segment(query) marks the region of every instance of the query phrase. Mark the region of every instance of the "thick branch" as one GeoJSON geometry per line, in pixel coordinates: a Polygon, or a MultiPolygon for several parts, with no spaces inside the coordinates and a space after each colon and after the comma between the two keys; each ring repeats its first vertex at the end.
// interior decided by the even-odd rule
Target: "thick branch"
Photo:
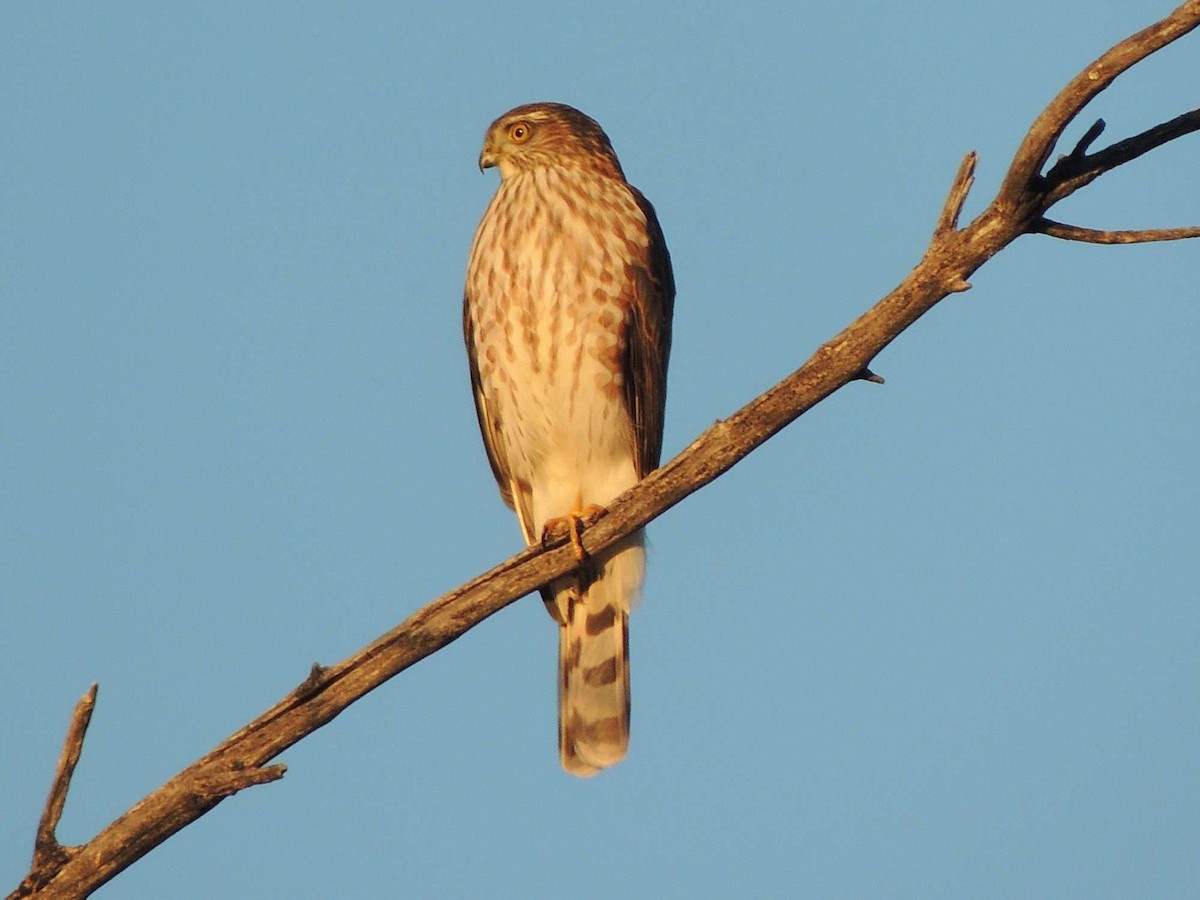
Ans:
{"type": "MultiPolygon", "coordinates": [[[[969,225],[959,230],[957,220],[972,183],[973,153],[960,166],[924,257],[894,290],[818,350],[801,368],[724,421],[718,421],[679,455],[611,504],[608,513],[583,532],[584,549],[594,554],[641,527],[723,473],[810,408],[854,379],[875,380],[869,364],[891,341],[950,293],[967,290],[972,273],[1018,236],[1045,228],[1042,213],[1084,183],[1077,178],[1055,181],[1038,175],[1059,136],[1085,104],[1124,70],[1200,24],[1200,0],[1190,0],[1161,22],[1120,43],[1073,79],[1036,120],[1019,151],[996,199],[969,225]]],[[[174,833],[241,788],[282,776],[282,766],[265,767],[270,760],[407,667],[433,653],[512,602],[576,566],[574,551],[561,539],[549,549],[530,548],[414,613],[409,619],[348,659],[328,668],[316,666],[293,692],[133,807],[67,859],[28,895],[46,898],[85,897],[174,833]]],[[[1137,155],[1122,142],[1089,157],[1085,150],[1100,132],[1097,127],[1071,157],[1081,165],[1117,166],[1137,155]]],[[[1179,135],[1154,130],[1153,147],[1179,135]]]]}

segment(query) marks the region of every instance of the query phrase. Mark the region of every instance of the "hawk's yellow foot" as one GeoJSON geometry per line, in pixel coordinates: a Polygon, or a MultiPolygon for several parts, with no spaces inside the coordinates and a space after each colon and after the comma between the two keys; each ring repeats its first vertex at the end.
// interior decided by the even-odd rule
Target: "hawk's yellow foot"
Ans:
{"type": "Polygon", "coordinates": [[[542,545],[550,543],[559,531],[566,529],[571,545],[574,550],[577,561],[582,562],[589,557],[582,543],[581,535],[584,529],[592,525],[607,513],[607,509],[597,504],[588,504],[584,509],[547,520],[542,531],[542,545]]]}

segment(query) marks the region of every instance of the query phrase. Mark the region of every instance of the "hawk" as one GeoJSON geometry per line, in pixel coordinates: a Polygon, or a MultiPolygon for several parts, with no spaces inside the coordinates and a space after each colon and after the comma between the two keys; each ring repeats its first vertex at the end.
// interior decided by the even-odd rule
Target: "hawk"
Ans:
{"type": "Polygon", "coordinates": [[[652,205],[626,179],[609,139],[596,120],[565,104],[535,103],[517,107],[494,120],[487,132],[479,160],[480,168],[499,167],[501,182],[478,227],[470,254],[464,294],[464,332],[477,415],[487,454],[504,502],[515,511],[527,545],[567,520],[582,566],[574,573],[542,588],[542,597],[559,630],[559,742],[562,767],[572,775],[589,776],[620,761],[627,753],[630,712],[627,614],[640,592],[644,569],[644,539],[640,531],[593,558],[585,558],[577,537],[582,518],[602,507],[659,466],[674,292],[670,258],[652,205]]]}

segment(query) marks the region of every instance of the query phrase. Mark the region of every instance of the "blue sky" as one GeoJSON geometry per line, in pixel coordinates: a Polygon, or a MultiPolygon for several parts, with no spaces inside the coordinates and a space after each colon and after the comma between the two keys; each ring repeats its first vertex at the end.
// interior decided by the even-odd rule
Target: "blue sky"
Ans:
{"type": "MultiPolygon", "coordinates": [[[[0,7],[0,472],[0,885],[19,882],[72,704],[96,680],[101,696],[59,836],[79,843],[300,682],[313,662],[341,659],[428,601],[519,549],[517,523],[499,501],[476,431],[459,332],[461,287],[471,235],[497,179],[474,168],[485,127],[499,112],[532,99],[570,101],[605,124],[630,178],[655,202],[675,261],[678,295],[665,444],[667,455],[781,377],[901,279],[920,256],[962,153],[981,153],[970,217],[989,199],[1026,127],[1064,81],[1111,44],[1169,11],[1167,4],[1134,3],[848,4],[518,3],[9,4],[0,7]]],[[[98,894],[123,898],[297,897],[1183,897],[1200,891],[1200,757],[1195,355],[1199,243],[1103,248],[1029,237],[1009,248],[876,360],[887,386],[851,385],[654,525],[646,599],[632,621],[634,717],[630,759],[588,783],[560,773],[555,740],[555,634],[538,600],[523,600],[384,687],[285,755],[286,779],[236,796],[159,848],[98,894]]],[[[1100,180],[1055,215],[1091,227],[1157,227],[1200,222],[1195,136],[1100,180]]],[[[1103,115],[1115,140],[1195,106],[1195,35],[1117,81],[1067,137],[1103,115]]]]}

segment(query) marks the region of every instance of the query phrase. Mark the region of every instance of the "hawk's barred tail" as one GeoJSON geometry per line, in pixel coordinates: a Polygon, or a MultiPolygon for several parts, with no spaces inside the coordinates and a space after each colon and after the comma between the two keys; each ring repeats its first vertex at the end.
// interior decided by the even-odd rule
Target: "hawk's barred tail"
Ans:
{"type": "Polygon", "coordinates": [[[641,583],[644,554],[639,534],[633,547],[627,545],[605,562],[601,574],[580,598],[575,587],[565,589],[574,595],[565,605],[565,624],[560,626],[559,679],[559,741],[562,766],[570,774],[586,777],[623,760],[628,748],[630,723],[630,683],[628,641],[628,611],[641,583]]]}

